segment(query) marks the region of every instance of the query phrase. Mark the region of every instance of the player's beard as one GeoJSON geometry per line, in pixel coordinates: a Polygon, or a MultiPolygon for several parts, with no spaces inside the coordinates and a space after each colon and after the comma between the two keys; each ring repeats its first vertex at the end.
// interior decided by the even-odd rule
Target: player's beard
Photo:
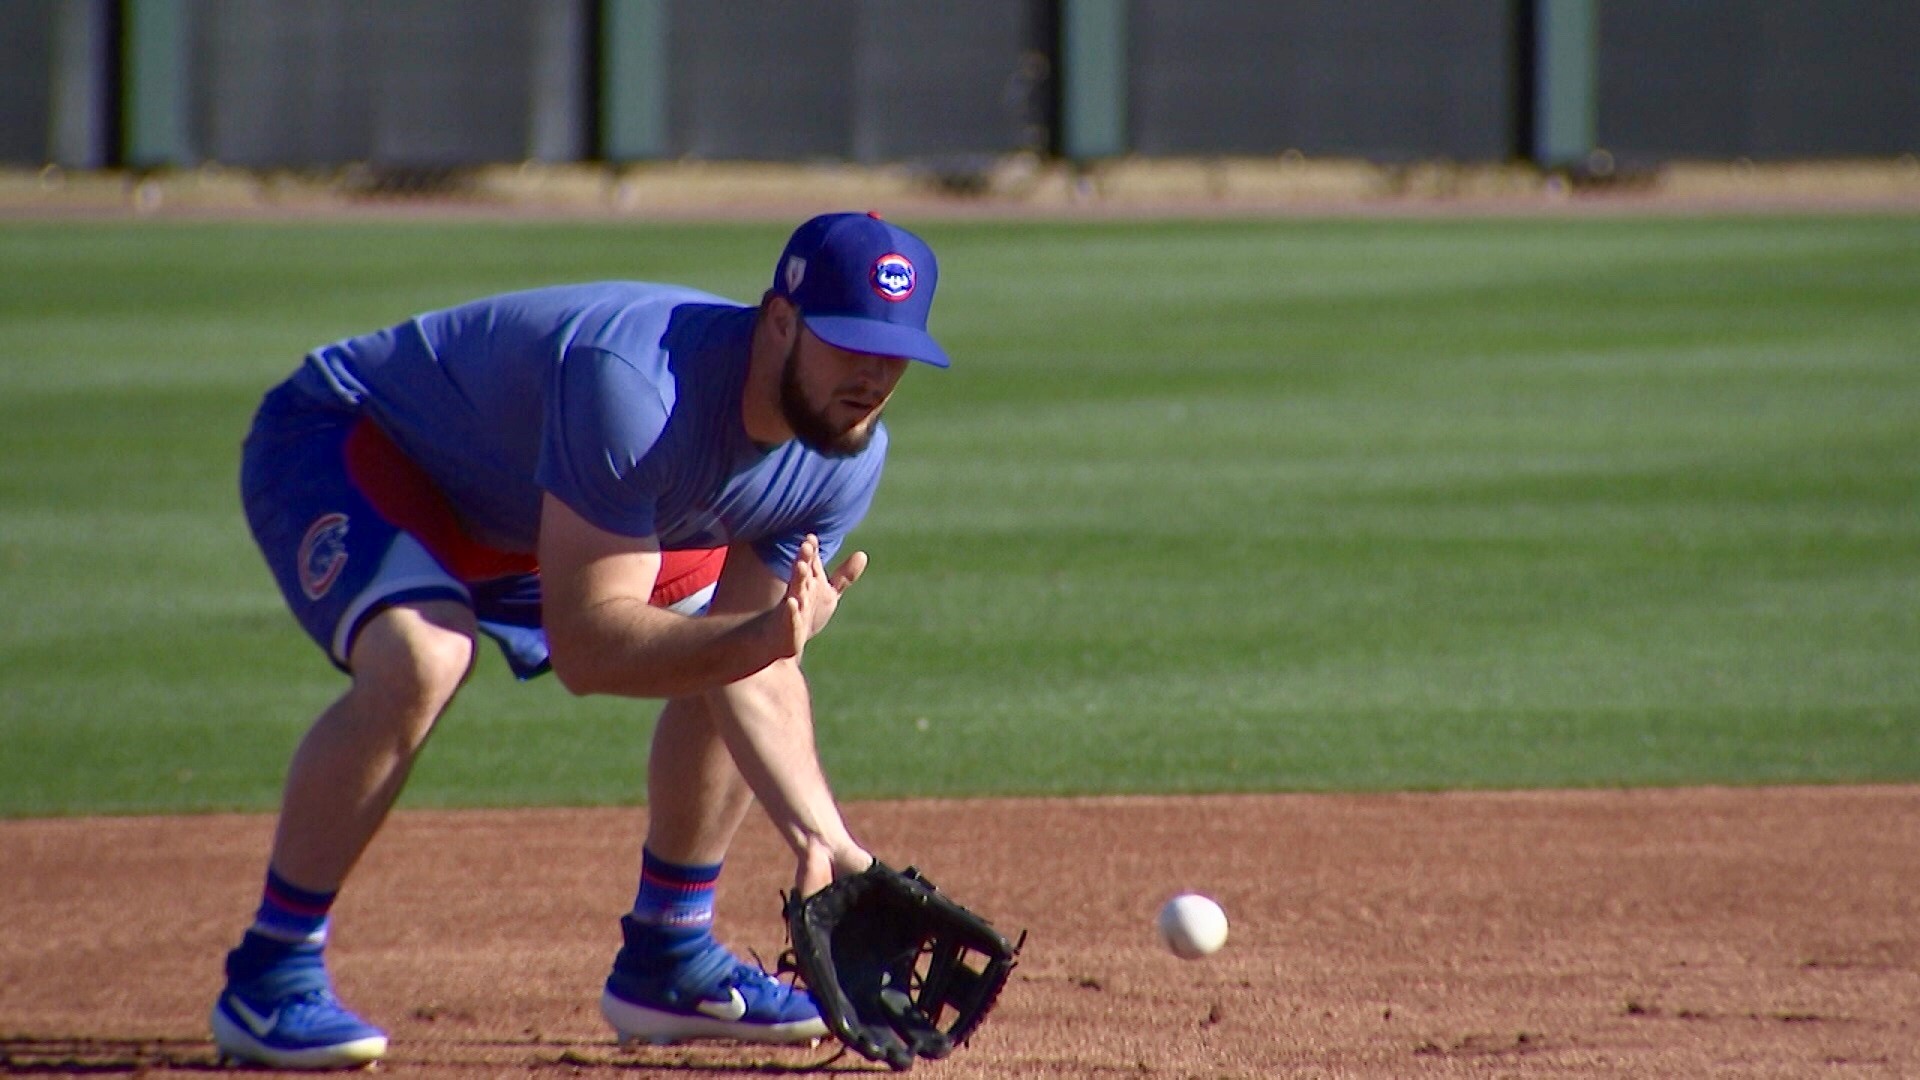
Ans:
{"type": "Polygon", "coordinates": [[[797,357],[800,343],[797,335],[783,365],[780,402],[784,420],[800,442],[810,449],[824,456],[837,458],[855,456],[867,447],[881,418],[877,412],[864,425],[858,424],[844,429],[835,427],[827,414],[833,402],[817,410],[806,399],[797,371],[797,357]]]}

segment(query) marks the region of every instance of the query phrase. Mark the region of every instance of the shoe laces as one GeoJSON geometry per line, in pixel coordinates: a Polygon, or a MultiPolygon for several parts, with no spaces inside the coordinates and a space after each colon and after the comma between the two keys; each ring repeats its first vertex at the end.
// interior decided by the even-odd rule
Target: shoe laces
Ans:
{"type": "Polygon", "coordinates": [[[778,976],[779,972],[768,970],[757,952],[752,952],[753,962],[738,959],[733,969],[720,985],[724,988],[729,987],[741,989],[759,988],[763,991],[789,996],[797,992],[797,987],[790,981],[782,981],[778,976]]]}
{"type": "Polygon", "coordinates": [[[333,990],[329,986],[303,991],[286,999],[280,1004],[284,1015],[293,1015],[319,1011],[331,1011],[340,1008],[340,1004],[333,990]]]}

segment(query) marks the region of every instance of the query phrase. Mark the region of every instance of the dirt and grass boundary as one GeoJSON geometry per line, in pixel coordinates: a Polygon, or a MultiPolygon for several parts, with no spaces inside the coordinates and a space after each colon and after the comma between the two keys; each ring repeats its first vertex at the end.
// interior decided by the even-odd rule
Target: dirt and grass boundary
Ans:
{"type": "Polygon", "coordinates": [[[1649,170],[1554,173],[1523,165],[1389,164],[1290,157],[1110,161],[1081,166],[1024,156],[965,166],[722,163],[687,161],[627,166],[522,164],[455,169],[348,167],[325,170],[251,170],[214,166],[153,172],[71,172],[57,168],[0,170],[0,219],[78,216],[306,217],[315,215],[532,216],[632,219],[785,218],[823,206],[882,206],[903,217],[1085,217],[1114,216],[1795,211],[1920,212],[1920,158],[1787,163],[1677,162],[1649,170]]]}

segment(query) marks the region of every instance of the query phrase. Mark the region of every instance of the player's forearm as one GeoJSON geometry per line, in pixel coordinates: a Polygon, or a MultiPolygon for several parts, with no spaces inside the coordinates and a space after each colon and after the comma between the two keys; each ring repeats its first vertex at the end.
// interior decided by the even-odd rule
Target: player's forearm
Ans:
{"type": "Polygon", "coordinates": [[[781,656],[778,637],[768,633],[766,615],[719,615],[690,619],[631,598],[612,598],[548,623],[547,630],[555,674],[571,693],[663,698],[701,693],[753,675],[781,656]]]}
{"type": "Polygon", "coordinates": [[[708,696],[732,758],[781,835],[802,862],[802,875],[819,877],[802,888],[807,892],[826,884],[837,864],[843,872],[860,871],[870,859],[852,838],[837,807],[818,757],[808,687],[797,663],[785,659],[748,678],[715,690],[708,696]]]}

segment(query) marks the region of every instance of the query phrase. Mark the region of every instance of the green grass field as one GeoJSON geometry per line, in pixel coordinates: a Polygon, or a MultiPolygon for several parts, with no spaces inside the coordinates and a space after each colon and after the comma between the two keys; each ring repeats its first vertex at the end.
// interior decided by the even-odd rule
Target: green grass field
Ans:
{"type": "MultiPolygon", "coordinates": [[[[951,372],[912,371],[890,415],[895,453],[873,513],[856,538],[875,562],[831,631],[809,650],[826,762],[843,796],[1891,781],[1920,779],[1920,217],[922,224],[943,260],[935,329],[958,360],[951,372]]],[[[313,345],[490,291],[609,276],[681,281],[749,301],[765,286],[785,225],[21,223],[0,224],[0,815],[271,808],[293,742],[342,683],[284,614],[241,523],[235,491],[236,448],[256,399],[313,345]]],[[[551,680],[517,685],[491,654],[416,771],[407,806],[635,801],[655,704],[569,697],[551,680]]]]}

